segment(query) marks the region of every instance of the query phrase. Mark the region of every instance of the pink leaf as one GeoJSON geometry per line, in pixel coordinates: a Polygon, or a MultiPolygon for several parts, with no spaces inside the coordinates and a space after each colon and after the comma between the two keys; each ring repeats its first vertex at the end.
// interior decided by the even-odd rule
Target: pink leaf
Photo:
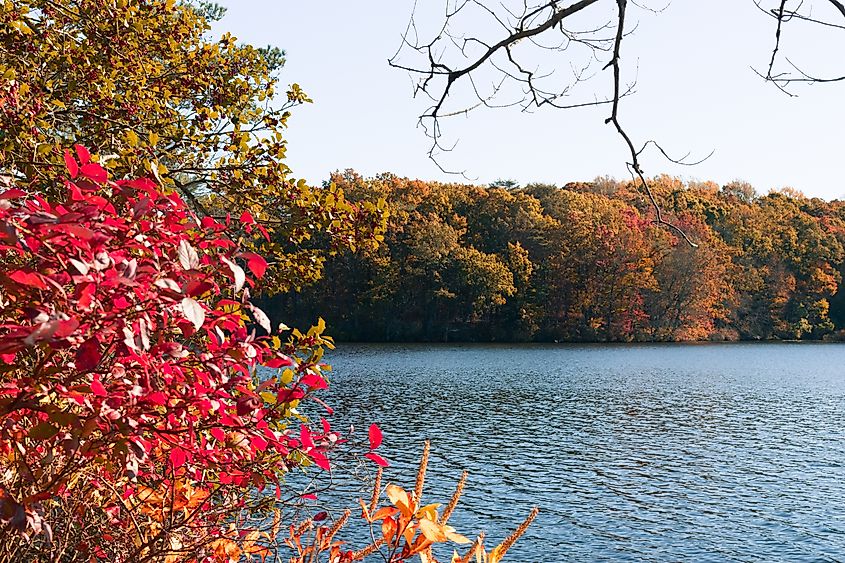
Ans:
{"type": "Polygon", "coordinates": [[[293,361],[287,357],[275,357],[265,362],[264,365],[269,368],[276,368],[289,366],[293,365],[293,361]]]}
{"type": "Polygon", "coordinates": [[[156,405],[163,406],[167,404],[168,400],[167,395],[160,391],[154,391],[146,396],[146,400],[156,405]]]}
{"type": "Polygon", "coordinates": [[[328,387],[328,385],[323,377],[313,372],[310,371],[304,375],[300,381],[301,384],[306,386],[312,389],[324,389],[328,387]]]}
{"type": "Polygon", "coordinates": [[[371,424],[368,433],[370,445],[370,449],[374,450],[381,445],[383,436],[381,431],[377,424],[371,424]]]}
{"type": "Polygon", "coordinates": [[[44,282],[39,274],[32,272],[26,272],[22,270],[18,270],[9,275],[10,278],[19,284],[26,286],[32,286],[39,289],[47,289],[48,287],[44,282]]]}
{"type": "Polygon", "coordinates": [[[312,395],[311,399],[320,405],[323,406],[327,413],[327,414],[331,415],[334,414],[334,409],[331,407],[318,397],[312,395]]]}

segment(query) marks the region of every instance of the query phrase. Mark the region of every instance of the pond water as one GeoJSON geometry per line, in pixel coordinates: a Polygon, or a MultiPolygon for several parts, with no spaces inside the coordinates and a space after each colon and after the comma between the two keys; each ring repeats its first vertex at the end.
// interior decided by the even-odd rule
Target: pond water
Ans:
{"type": "Polygon", "coordinates": [[[336,371],[328,402],[336,409],[335,426],[355,425],[360,435],[373,420],[385,429],[383,452],[392,462],[389,478],[411,488],[422,440],[430,437],[433,446],[425,502],[447,501],[462,469],[470,470],[469,485],[451,524],[468,537],[486,529],[491,547],[512,530],[535,505],[541,515],[505,560],[517,562],[600,561],[845,561],[845,344],[765,344],[680,345],[342,345],[328,356],[336,371]]]}

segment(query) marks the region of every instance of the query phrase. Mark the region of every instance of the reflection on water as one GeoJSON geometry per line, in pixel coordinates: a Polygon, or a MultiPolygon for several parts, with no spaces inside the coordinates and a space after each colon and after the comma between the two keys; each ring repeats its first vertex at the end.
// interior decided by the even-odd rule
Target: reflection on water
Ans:
{"type": "Polygon", "coordinates": [[[447,501],[462,468],[470,470],[470,484],[452,523],[467,536],[488,529],[491,545],[521,521],[534,504],[542,509],[537,521],[508,557],[512,561],[682,560],[709,561],[809,560],[838,561],[845,557],[845,345],[780,344],[708,345],[567,346],[460,346],[342,345],[327,358],[335,367],[334,384],[329,395],[338,428],[378,421],[385,430],[384,452],[393,460],[392,477],[411,481],[422,438],[431,438],[433,448],[427,499],[447,501]]]}

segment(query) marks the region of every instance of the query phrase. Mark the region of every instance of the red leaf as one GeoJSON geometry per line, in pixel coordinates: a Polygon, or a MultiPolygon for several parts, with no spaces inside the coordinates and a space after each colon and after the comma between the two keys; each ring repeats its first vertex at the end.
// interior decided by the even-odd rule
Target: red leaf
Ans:
{"type": "Polygon", "coordinates": [[[76,319],[71,318],[71,319],[59,321],[57,323],[55,332],[53,333],[53,337],[57,339],[65,338],[73,334],[79,326],[79,321],[76,319]]]}
{"type": "Polygon", "coordinates": [[[0,199],[11,199],[23,197],[27,195],[25,191],[18,189],[12,188],[0,193],[0,199]]]}
{"type": "Polygon", "coordinates": [[[375,463],[380,466],[385,467],[389,466],[389,463],[384,458],[373,452],[369,452],[363,456],[368,459],[369,459],[375,463]]]}
{"type": "Polygon", "coordinates": [[[309,372],[300,380],[301,384],[306,386],[312,389],[324,389],[328,387],[328,385],[324,379],[319,375],[313,372],[309,372]]]}
{"type": "Polygon", "coordinates": [[[176,447],[171,450],[169,458],[174,468],[178,468],[185,464],[187,460],[187,453],[180,448],[176,447]]]}
{"type": "Polygon", "coordinates": [[[265,439],[259,436],[253,436],[250,441],[252,446],[253,450],[265,451],[267,447],[268,443],[265,439]]]}
{"type": "Polygon", "coordinates": [[[99,380],[100,379],[93,379],[90,386],[92,391],[95,395],[103,397],[108,396],[105,388],[99,380]]]}
{"type": "Polygon", "coordinates": [[[18,270],[9,275],[10,278],[21,285],[30,286],[46,290],[48,287],[41,278],[41,276],[34,272],[26,272],[22,270],[18,270]]]}
{"type": "Polygon", "coordinates": [[[331,415],[334,414],[334,409],[331,407],[318,397],[312,395],[311,399],[320,405],[326,410],[327,414],[331,415]]]}
{"type": "Polygon", "coordinates": [[[79,347],[76,353],[75,363],[78,370],[82,372],[90,371],[96,368],[100,361],[101,357],[98,340],[95,338],[90,338],[79,347]]]}
{"type": "Polygon", "coordinates": [[[166,394],[160,391],[154,391],[146,396],[146,400],[154,404],[159,406],[163,406],[167,404],[168,399],[166,394]]]}
{"type": "Polygon", "coordinates": [[[314,449],[314,444],[312,439],[310,433],[309,429],[304,425],[302,424],[300,434],[300,440],[304,448],[310,449],[314,449]]]}
{"type": "Polygon", "coordinates": [[[306,493],[308,494],[304,494],[300,495],[300,498],[304,499],[313,500],[317,500],[318,497],[315,494],[311,493],[306,493]]]}
{"type": "Polygon", "coordinates": [[[8,353],[0,354],[0,359],[3,363],[10,364],[14,362],[16,356],[16,352],[10,352],[12,353],[8,353]]]}
{"type": "Polygon", "coordinates": [[[255,224],[256,222],[254,218],[252,216],[248,211],[244,211],[240,217],[240,222],[248,225],[251,224],[255,224]]]}
{"type": "Polygon", "coordinates": [[[76,178],[78,174],[79,170],[78,165],[76,161],[69,150],[65,150],[64,154],[64,158],[67,169],[71,178],[76,178]]]}
{"type": "Polygon", "coordinates": [[[247,261],[247,265],[251,272],[258,278],[262,278],[266,272],[267,266],[266,260],[258,254],[249,252],[241,254],[247,261]]]}
{"type": "Polygon", "coordinates": [[[74,146],[78,157],[82,165],[87,165],[90,161],[90,152],[86,148],[78,144],[74,146]]]}
{"type": "Polygon", "coordinates": [[[212,428],[210,431],[211,435],[216,439],[221,442],[225,442],[226,436],[225,432],[221,429],[221,428],[217,427],[216,428],[212,428]]]}
{"type": "Polygon", "coordinates": [[[61,224],[55,226],[54,229],[58,231],[66,232],[75,236],[76,237],[86,241],[91,240],[95,235],[95,231],[78,224],[61,224]]]}
{"type": "Polygon", "coordinates": [[[83,176],[97,183],[105,183],[108,179],[108,175],[105,169],[97,163],[90,163],[82,166],[80,171],[83,176]]]}
{"type": "Polygon", "coordinates": [[[327,458],[321,452],[314,451],[309,454],[313,462],[319,467],[324,470],[329,471],[331,467],[327,458]]]}
{"type": "Polygon", "coordinates": [[[374,450],[380,446],[382,442],[382,433],[380,429],[377,424],[371,424],[368,433],[370,445],[370,449],[374,450]]]}
{"type": "Polygon", "coordinates": [[[269,360],[264,363],[265,366],[269,368],[275,368],[284,367],[288,366],[293,365],[293,361],[289,358],[285,357],[277,357],[269,360]]]}

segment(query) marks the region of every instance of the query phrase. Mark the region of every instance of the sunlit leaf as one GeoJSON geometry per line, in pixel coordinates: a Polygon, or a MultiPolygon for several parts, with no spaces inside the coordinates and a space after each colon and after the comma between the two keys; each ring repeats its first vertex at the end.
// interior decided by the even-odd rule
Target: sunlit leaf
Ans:
{"type": "Polygon", "coordinates": [[[181,308],[184,315],[194,326],[197,330],[202,327],[202,326],[205,321],[205,312],[202,306],[197,301],[190,297],[184,297],[181,302],[181,308]]]}

